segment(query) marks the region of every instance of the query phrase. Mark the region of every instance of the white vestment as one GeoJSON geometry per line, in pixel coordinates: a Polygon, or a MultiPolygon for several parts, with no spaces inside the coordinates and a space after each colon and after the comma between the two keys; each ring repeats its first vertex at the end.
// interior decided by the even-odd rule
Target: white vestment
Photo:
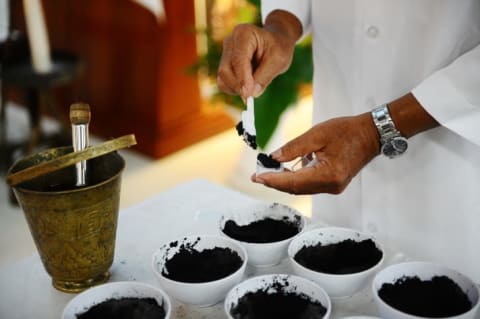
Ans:
{"type": "Polygon", "coordinates": [[[457,269],[480,284],[480,0],[343,0],[339,1],[319,0],[268,0],[262,2],[263,17],[275,9],[284,9],[296,15],[302,23],[305,33],[311,32],[313,36],[314,64],[314,119],[316,123],[335,117],[359,114],[411,92],[428,112],[442,125],[409,139],[409,150],[401,157],[394,160],[379,155],[357,175],[341,195],[314,195],[313,217],[329,224],[356,228],[376,234],[386,245],[414,259],[432,261],[457,269]]]}

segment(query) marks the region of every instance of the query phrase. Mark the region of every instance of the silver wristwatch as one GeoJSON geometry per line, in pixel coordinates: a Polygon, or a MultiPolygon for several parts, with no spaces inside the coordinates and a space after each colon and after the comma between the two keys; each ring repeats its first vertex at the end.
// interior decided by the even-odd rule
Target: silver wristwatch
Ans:
{"type": "Polygon", "coordinates": [[[387,104],[384,104],[374,109],[371,113],[373,120],[376,126],[380,137],[381,153],[390,158],[395,158],[401,155],[406,151],[408,147],[408,143],[406,138],[402,136],[400,132],[396,128],[394,123],[390,115],[387,104]]]}

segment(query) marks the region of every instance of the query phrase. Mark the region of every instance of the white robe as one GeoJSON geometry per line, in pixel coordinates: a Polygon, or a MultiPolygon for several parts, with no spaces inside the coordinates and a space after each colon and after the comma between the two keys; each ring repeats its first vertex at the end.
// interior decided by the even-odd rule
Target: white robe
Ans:
{"type": "Polygon", "coordinates": [[[376,234],[386,245],[414,259],[436,262],[461,271],[480,284],[480,0],[311,0],[267,0],[262,2],[262,12],[264,17],[274,9],[280,8],[294,13],[302,22],[305,33],[312,32],[314,56],[314,122],[320,122],[333,117],[358,114],[411,92],[431,115],[441,123],[441,127],[417,135],[410,139],[408,152],[396,160],[378,156],[361,171],[341,195],[314,195],[314,217],[330,224],[360,229],[376,234]]]}

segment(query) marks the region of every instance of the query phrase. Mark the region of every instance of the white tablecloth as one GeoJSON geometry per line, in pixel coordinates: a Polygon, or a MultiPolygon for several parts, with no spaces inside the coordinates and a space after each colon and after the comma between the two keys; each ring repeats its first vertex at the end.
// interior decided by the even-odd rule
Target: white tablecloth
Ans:
{"type": "MultiPolygon", "coordinates": [[[[151,255],[163,242],[185,235],[200,234],[218,234],[219,217],[223,211],[253,204],[255,200],[245,195],[204,180],[194,180],[161,193],[148,200],[120,212],[114,263],[111,268],[111,282],[116,281],[135,280],[158,286],[159,285],[151,269],[151,255]]],[[[45,271],[38,255],[35,255],[0,268],[0,319],[47,319],[60,318],[65,304],[76,295],[59,292],[51,286],[51,279],[45,271]]],[[[350,298],[333,301],[333,319],[353,315],[376,315],[376,310],[370,291],[370,286],[350,298]]],[[[206,308],[188,306],[172,300],[174,304],[173,319],[198,319],[202,318],[215,319],[226,318],[222,304],[206,308]]],[[[251,276],[262,273],[289,273],[289,265],[285,262],[277,266],[260,270],[248,269],[248,275],[251,276]]]]}

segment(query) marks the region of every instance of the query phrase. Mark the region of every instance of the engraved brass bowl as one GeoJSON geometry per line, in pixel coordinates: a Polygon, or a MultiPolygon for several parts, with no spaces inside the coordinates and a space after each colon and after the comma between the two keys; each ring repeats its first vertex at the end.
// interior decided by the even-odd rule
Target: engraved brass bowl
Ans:
{"type": "MultiPolygon", "coordinates": [[[[60,291],[74,293],[82,291],[89,287],[106,282],[110,276],[109,269],[113,262],[120,194],[121,174],[125,166],[125,160],[116,152],[112,152],[88,161],[87,187],[75,188],[75,166],[70,166],[16,185],[13,190],[27,220],[31,233],[45,269],[52,279],[53,286],[60,291]]],[[[73,151],[71,147],[62,147],[44,151],[20,160],[11,166],[8,175],[19,171],[52,160],[73,151]]]]}

